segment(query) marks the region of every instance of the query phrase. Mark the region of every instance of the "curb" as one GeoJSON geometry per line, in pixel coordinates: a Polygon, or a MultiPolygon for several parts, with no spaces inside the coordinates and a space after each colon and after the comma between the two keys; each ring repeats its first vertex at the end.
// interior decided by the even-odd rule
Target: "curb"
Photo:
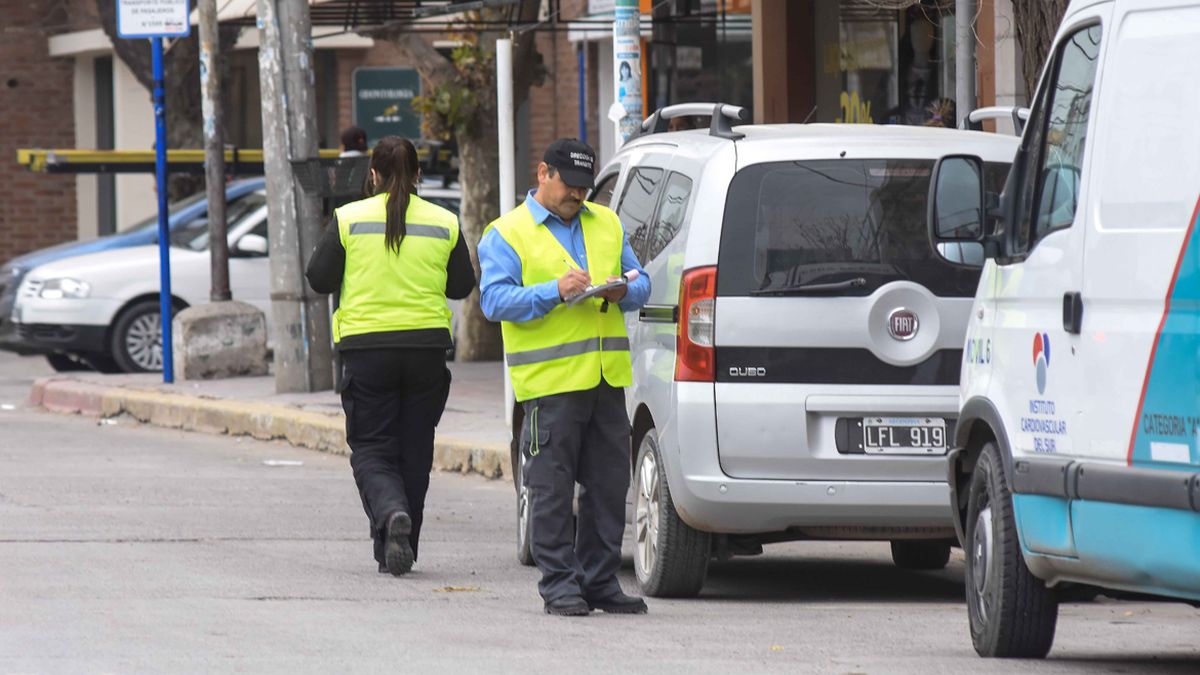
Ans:
{"type": "MultiPolygon", "coordinates": [[[[350,450],[345,441],[344,419],[343,415],[312,412],[286,406],[196,397],[157,391],[107,386],[67,379],[46,378],[35,381],[30,393],[30,404],[53,412],[107,418],[124,414],[150,425],[205,433],[252,437],[261,440],[284,440],[293,445],[333,454],[350,455],[350,450]]],[[[492,479],[513,479],[509,447],[501,444],[484,444],[446,437],[435,439],[434,469],[479,474],[492,479]]]]}

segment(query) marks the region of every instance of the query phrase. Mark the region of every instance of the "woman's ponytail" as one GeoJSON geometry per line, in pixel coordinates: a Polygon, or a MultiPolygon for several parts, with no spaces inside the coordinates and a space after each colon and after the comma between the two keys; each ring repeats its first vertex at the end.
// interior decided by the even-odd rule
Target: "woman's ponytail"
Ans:
{"type": "Polygon", "coordinates": [[[408,139],[394,135],[381,138],[372,152],[370,166],[377,177],[374,194],[387,193],[385,244],[393,252],[398,253],[406,232],[406,214],[411,195],[416,193],[419,174],[419,164],[416,149],[408,139]]]}

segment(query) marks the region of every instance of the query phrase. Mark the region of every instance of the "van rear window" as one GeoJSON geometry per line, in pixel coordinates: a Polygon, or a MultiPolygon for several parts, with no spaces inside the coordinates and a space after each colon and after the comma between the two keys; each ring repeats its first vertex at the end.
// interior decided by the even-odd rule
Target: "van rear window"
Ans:
{"type": "MultiPolygon", "coordinates": [[[[926,204],[933,161],[924,160],[861,160],[857,159],[767,163],[741,169],[731,182],[725,210],[718,263],[718,295],[797,294],[866,296],[890,281],[909,280],[922,285],[941,297],[973,297],[980,272],[947,264],[933,252],[928,238],[926,204]]],[[[998,191],[1008,170],[1005,164],[987,165],[989,187],[998,191]]]]}

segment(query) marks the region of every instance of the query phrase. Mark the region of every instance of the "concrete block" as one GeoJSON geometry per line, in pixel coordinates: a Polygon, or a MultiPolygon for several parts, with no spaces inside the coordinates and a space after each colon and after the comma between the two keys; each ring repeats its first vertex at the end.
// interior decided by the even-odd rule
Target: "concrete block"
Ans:
{"type": "Polygon", "coordinates": [[[174,319],[173,328],[174,370],[176,378],[182,380],[211,379],[265,375],[268,371],[266,344],[267,336],[265,315],[254,306],[235,301],[202,304],[182,310],[174,319]]]}

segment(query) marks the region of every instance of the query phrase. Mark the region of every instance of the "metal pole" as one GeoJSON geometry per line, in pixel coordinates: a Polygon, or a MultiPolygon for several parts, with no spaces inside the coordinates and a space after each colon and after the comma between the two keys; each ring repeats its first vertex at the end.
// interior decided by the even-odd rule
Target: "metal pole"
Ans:
{"type": "Polygon", "coordinates": [[[290,160],[317,157],[315,85],[308,0],[257,0],[260,35],[259,61],[264,143],[264,168],[267,180],[275,379],[277,392],[316,391],[333,388],[332,357],[327,299],[311,292],[303,276],[306,262],[316,244],[320,228],[320,205],[317,197],[307,195],[296,183],[290,160]]]}
{"type": "Polygon", "coordinates": [[[152,55],[154,84],[153,97],[156,131],[156,183],[158,202],[158,234],[160,258],[160,299],[161,353],[164,383],[173,384],[172,320],[173,315],[171,298],[168,211],[167,158],[167,138],[166,129],[163,54],[162,38],[152,38],[152,55]]]}
{"type": "Polygon", "coordinates": [[[976,12],[976,0],[955,0],[955,46],[956,50],[955,61],[956,83],[955,91],[957,118],[957,127],[964,128],[967,115],[976,107],[975,91],[976,85],[976,75],[974,21],[976,12]]]}
{"type": "Polygon", "coordinates": [[[216,302],[231,300],[229,274],[225,187],[225,170],[223,148],[223,119],[221,103],[219,38],[216,0],[197,0],[200,45],[200,72],[205,155],[206,188],[208,205],[209,233],[211,264],[211,301],[216,302]]]}
{"type": "Polygon", "coordinates": [[[496,41],[496,68],[500,190],[500,213],[504,215],[515,208],[515,158],[512,57],[512,38],[503,38],[496,41]]]}

